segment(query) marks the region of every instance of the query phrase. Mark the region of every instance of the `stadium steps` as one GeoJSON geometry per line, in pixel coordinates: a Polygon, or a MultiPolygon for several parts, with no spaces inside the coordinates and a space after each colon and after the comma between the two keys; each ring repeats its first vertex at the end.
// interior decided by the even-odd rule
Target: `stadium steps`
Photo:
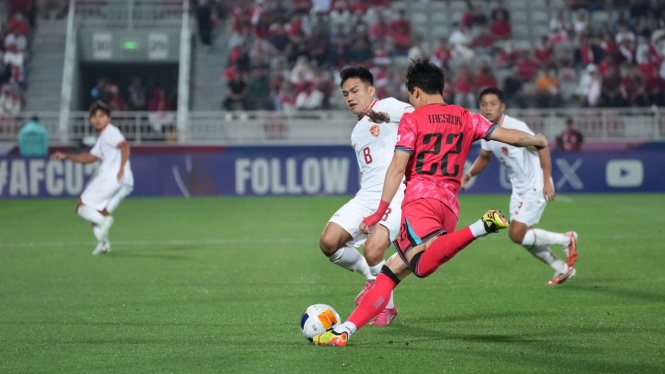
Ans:
{"type": "Polygon", "coordinates": [[[31,40],[31,58],[27,65],[27,89],[25,93],[25,102],[24,111],[58,111],[60,107],[66,38],[66,20],[46,20],[40,19],[31,40]]]}
{"type": "Polygon", "coordinates": [[[209,52],[204,51],[200,39],[196,33],[193,39],[192,54],[194,59],[192,63],[191,97],[192,99],[190,107],[193,110],[220,110],[225,90],[221,77],[227,64],[228,57],[227,38],[230,33],[229,25],[223,21],[213,33],[212,48],[209,52]]]}

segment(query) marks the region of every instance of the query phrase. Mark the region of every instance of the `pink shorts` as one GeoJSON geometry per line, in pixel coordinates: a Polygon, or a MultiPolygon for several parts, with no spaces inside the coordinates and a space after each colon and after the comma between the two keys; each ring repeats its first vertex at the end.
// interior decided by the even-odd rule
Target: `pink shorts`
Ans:
{"type": "Polygon", "coordinates": [[[435,237],[449,233],[454,232],[459,218],[442,202],[438,200],[427,198],[422,198],[410,202],[402,206],[402,215],[400,227],[400,234],[393,242],[396,251],[408,267],[407,254],[411,249],[430,240],[435,237]]]}

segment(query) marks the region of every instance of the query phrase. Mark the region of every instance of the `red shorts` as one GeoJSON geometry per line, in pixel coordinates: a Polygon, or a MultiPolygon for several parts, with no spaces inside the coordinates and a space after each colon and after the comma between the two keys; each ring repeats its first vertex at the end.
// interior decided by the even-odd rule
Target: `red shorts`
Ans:
{"type": "Polygon", "coordinates": [[[400,229],[400,235],[393,241],[396,251],[408,267],[407,254],[411,249],[430,240],[435,237],[445,234],[454,232],[459,218],[442,202],[438,200],[427,198],[422,198],[410,202],[402,206],[402,215],[400,229]]]}

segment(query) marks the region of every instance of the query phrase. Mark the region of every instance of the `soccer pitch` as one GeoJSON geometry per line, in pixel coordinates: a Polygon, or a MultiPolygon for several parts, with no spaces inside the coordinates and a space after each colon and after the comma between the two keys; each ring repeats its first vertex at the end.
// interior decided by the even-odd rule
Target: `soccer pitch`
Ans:
{"type": "MultiPolygon", "coordinates": [[[[346,348],[315,347],[303,338],[298,325],[305,307],[319,302],[333,305],[345,320],[354,307],[354,300],[365,279],[331,264],[318,249],[318,238],[328,219],[349,198],[275,198],[129,199],[120,204],[111,234],[112,252],[103,256],[91,256],[95,244],[90,225],[74,213],[75,200],[0,201],[0,373],[85,373],[96,372],[255,373],[259,372],[360,373],[535,373],[653,373],[665,371],[665,223],[663,194],[635,195],[570,195],[549,205],[539,227],[552,231],[576,230],[579,234],[578,274],[559,287],[546,287],[554,272],[521,247],[510,242],[505,232],[478,240],[428,279],[407,278],[394,292],[400,315],[390,328],[367,327],[352,336],[346,348]]],[[[487,208],[507,209],[509,196],[462,196],[459,229],[477,219],[487,208]]]]}

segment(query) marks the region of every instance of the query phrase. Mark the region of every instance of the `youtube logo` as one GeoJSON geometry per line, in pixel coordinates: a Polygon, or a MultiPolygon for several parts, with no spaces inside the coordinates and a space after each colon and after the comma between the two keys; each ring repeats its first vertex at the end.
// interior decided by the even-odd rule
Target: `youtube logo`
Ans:
{"type": "Polygon", "coordinates": [[[606,181],[608,186],[613,187],[638,187],[642,185],[644,178],[644,168],[642,162],[636,159],[626,159],[622,160],[610,160],[606,166],[606,181]]]}

